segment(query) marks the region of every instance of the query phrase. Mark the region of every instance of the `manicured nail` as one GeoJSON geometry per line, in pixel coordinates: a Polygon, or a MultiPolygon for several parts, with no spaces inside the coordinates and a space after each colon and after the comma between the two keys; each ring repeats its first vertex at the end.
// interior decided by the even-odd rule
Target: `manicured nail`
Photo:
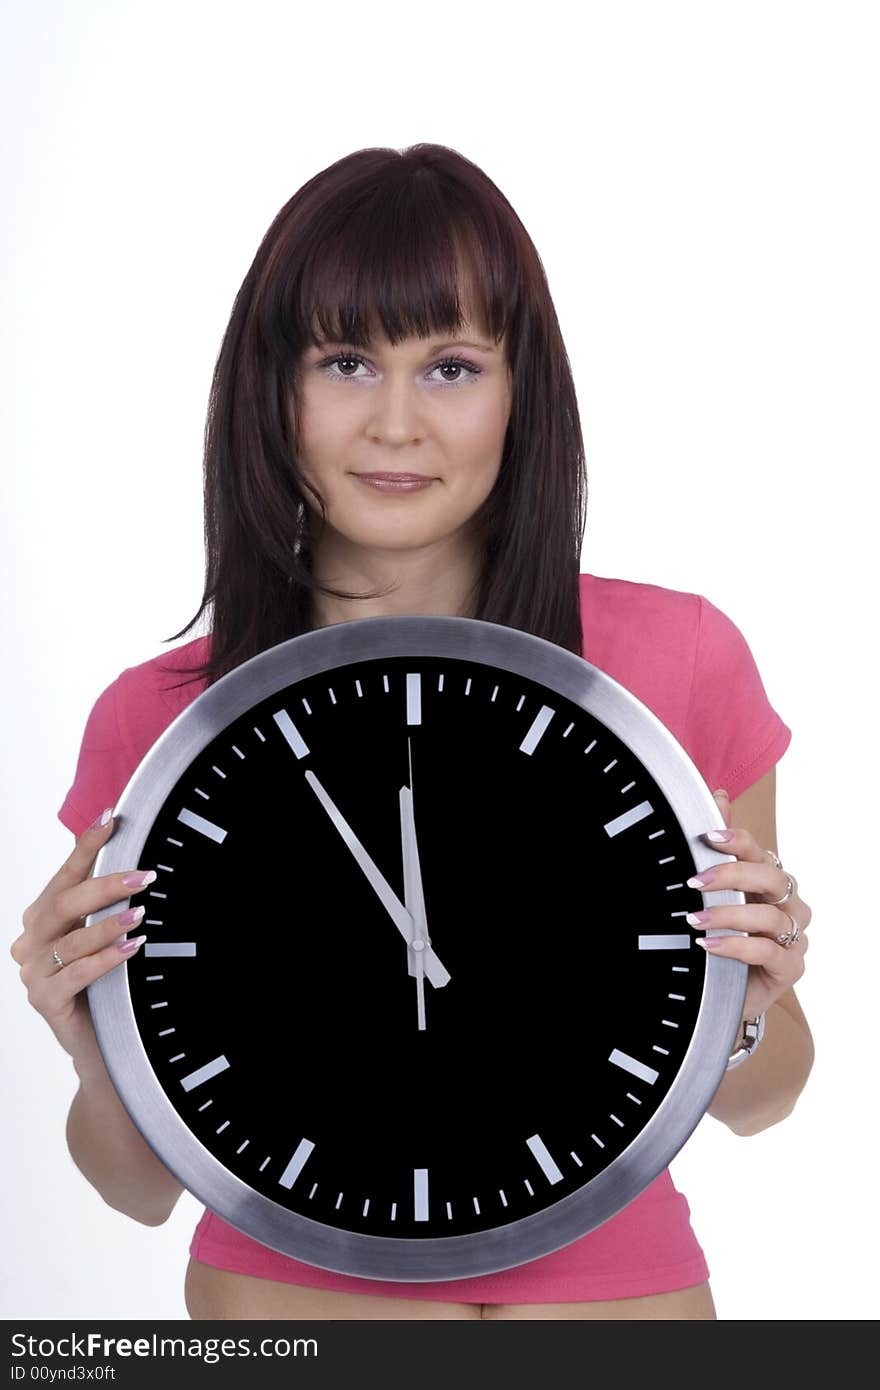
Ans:
{"type": "Polygon", "coordinates": [[[733,838],[734,831],[728,829],[723,831],[716,830],[710,831],[706,833],[706,838],[714,843],[721,843],[726,842],[733,838]]]}
{"type": "Polygon", "coordinates": [[[142,943],[147,939],[145,934],[144,935],[128,940],[118,946],[120,954],[129,955],[139,948],[142,943]]]}
{"type": "Polygon", "coordinates": [[[716,875],[716,869],[708,869],[701,872],[699,877],[695,876],[687,879],[687,886],[700,888],[710,883],[716,875]]]}
{"type": "Polygon", "coordinates": [[[149,870],[151,871],[134,871],[124,876],[122,882],[125,887],[139,889],[144,887],[153,882],[157,877],[157,871],[149,870]]]}
{"type": "Polygon", "coordinates": [[[107,808],[102,813],[90,826],[89,829],[92,830],[103,828],[108,823],[112,816],[112,808],[107,808]]]}
{"type": "Polygon", "coordinates": [[[710,920],[712,913],[712,909],[704,909],[698,912],[686,914],[686,920],[690,925],[695,926],[701,925],[710,920]]]}
{"type": "Polygon", "coordinates": [[[725,938],[721,937],[706,937],[694,939],[704,948],[711,949],[716,948],[722,944],[725,938]]]}
{"type": "Polygon", "coordinates": [[[141,919],[145,912],[145,906],[142,904],[136,907],[127,909],[118,915],[118,924],[124,926],[129,926],[133,925],[141,919]]]}

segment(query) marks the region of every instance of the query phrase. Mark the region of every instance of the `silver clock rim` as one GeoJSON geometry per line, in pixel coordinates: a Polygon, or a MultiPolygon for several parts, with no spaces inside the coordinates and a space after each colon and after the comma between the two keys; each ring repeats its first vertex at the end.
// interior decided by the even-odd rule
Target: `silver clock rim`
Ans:
{"type": "MultiPolygon", "coordinates": [[[[400,1282],[442,1281],[496,1273],[550,1253],[589,1233],[622,1210],[669,1165],[702,1118],[722,1078],[740,1021],[748,968],[741,962],[707,955],[704,994],[689,1049],[667,1096],[633,1142],[586,1186],[529,1216],[486,1231],[423,1239],[378,1236],[332,1227],[287,1209],[245,1184],[204,1147],[175,1111],[155,1075],[135,1024],[126,970],[115,970],[87,987],[95,1032],[109,1073],[132,1121],[184,1187],[230,1225],[278,1252],[337,1273],[400,1282]]],[[[721,824],[717,805],[694,762],[658,717],[624,686],[594,664],[535,635],[483,620],[436,615],[359,618],[286,640],[240,665],[198,696],[165,729],[136,768],[116,804],[117,830],[97,856],[94,875],[109,874],[138,863],[146,838],[169,792],[200,750],[246,710],[294,682],[345,664],[386,656],[454,658],[492,666],[539,682],[592,714],[630,747],[664,792],[692,851],[697,871],[728,860],[701,840],[704,830],[721,824]]],[[[713,905],[744,904],[742,892],[722,891],[712,894],[713,905]]],[[[88,927],[128,904],[125,898],[88,917],[88,927]]]]}

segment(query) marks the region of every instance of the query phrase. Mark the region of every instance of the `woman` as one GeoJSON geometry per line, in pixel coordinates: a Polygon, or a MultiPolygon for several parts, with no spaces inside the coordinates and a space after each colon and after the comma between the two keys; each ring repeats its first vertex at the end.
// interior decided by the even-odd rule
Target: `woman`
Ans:
{"type": "MultiPolygon", "coordinates": [[[[188,701],[240,663],[288,637],[361,616],[437,613],[479,618],[528,631],[596,662],[654,709],[690,752],[709,785],[723,781],[736,799],[717,793],[726,824],[736,827],[712,887],[744,890],[748,905],[712,909],[712,924],[750,932],[712,947],[750,965],[744,1018],[763,1014],[767,1032],[753,1058],[725,1075],[709,1111],[739,1134],[752,1134],[788,1114],[812,1066],[812,1042],[792,985],[802,974],[810,910],[775,856],[774,769],[792,734],[769,704],[748,647],[733,623],[703,596],[580,573],[586,499],[583,445],[571,372],[539,256],[512,208],[482,171],[451,149],[421,144],[404,151],[366,148],[341,160],[308,182],[281,210],[266,235],[237,297],[215,370],[205,441],[207,572],[202,605],[182,636],[211,605],[212,634],[124,672],[99,696],[88,720],[74,782],[58,815],[79,837],[70,857],[23,916],[24,930],[11,949],[30,997],[73,1058],[81,1083],[67,1124],[70,1154],[109,1203],[148,1225],[166,1220],[182,1189],[129,1121],[104,1068],[82,991],[146,938],[114,941],[132,922],[116,915],[85,932],[78,920],[147,886],[123,874],[89,877],[114,822],[90,817],[116,799],[148,748],[188,701]],[[403,488],[404,474],[422,474],[424,486],[403,488]]],[[[290,1259],[253,1242],[206,1209],[193,1239],[184,1295],[191,1318],[714,1318],[708,1267],[667,1169],[619,1215],[564,1249],[497,1275],[418,1285],[345,1277],[290,1259]]]]}

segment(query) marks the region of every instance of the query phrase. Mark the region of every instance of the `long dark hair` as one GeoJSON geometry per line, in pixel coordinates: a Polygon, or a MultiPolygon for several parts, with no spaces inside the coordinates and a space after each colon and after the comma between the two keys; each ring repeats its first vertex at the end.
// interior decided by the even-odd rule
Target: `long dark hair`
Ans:
{"type": "MultiPolygon", "coordinates": [[[[513,208],[486,174],[454,149],[422,142],[404,149],[368,148],[346,155],[305,183],[273,219],[236,297],[213,374],[204,439],[205,586],[199,611],[169,642],[187,634],[210,606],[213,628],[203,665],[166,667],[212,684],[241,663],[282,641],[312,630],[312,592],[346,598],[372,598],[323,585],[313,576],[304,478],[297,465],[300,420],[296,368],[302,352],[315,341],[316,320],[325,337],[366,349],[376,316],[393,345],[403,337],[460,333],[466,289],[480,328],[505,347],[512,388],[510,415],[496,484],[471,522],[480,540],[483,563],[472,616],[523,630],[582,654],[579,573],[588,497],[584,449],[571,370],[540,256],[513,208]]],[[[310,487],[326,523],[324,500],[310,487]]]]}

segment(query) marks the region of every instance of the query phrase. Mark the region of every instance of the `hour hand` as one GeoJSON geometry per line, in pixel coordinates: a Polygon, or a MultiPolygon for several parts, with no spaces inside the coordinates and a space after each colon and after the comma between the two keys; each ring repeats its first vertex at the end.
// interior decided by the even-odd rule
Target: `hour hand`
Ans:
{"type": "MultiPolygon", "coordinates": [[[[371,886],[409,947],[414,937],[414,926],[413,919],[406,907],[400,900],[312,770],[306,770],[304,776],[363,872],[371,886]]],[[[425,977],[437,988],[447,984],[451,977],[431,947],[427,946],[423,952],[425,977]]]]}
{"type": "MultiPolygon", "coordinates": [[[[402,855],[404,876],[405,904],[412,917],[417,939],[424,941],[426,946],[430,945],[422,879],[418,850],[411,788],[405,785],[399,791],[402,855]]],[[[423,950],[417,951],[411,946],[408,950],[408,973],[414,977],[419,973],[417,955],[425,954],[423,950]]]]}

